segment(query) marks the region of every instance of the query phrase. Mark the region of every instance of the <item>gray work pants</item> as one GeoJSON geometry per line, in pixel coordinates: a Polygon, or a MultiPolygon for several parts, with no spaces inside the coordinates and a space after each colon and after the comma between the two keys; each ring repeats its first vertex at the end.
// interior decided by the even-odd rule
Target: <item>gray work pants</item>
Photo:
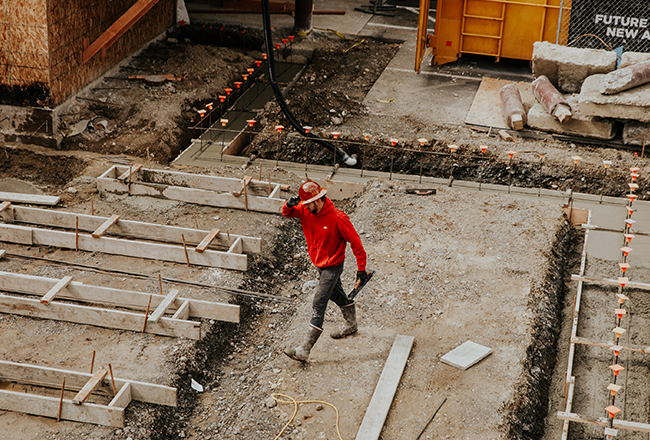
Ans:
{"type": "Polygon", "coordinates": [[[311,324],[317,328],[322,329],[326,310],[329,299],[340,307],[346,306],[354,301],[348,299],[342,287],[340,277],[343,270],[343,264],[337,266],[326,268],[319,268],[320,276],[319,284],[316,290],[313,302],[311,324]]]}

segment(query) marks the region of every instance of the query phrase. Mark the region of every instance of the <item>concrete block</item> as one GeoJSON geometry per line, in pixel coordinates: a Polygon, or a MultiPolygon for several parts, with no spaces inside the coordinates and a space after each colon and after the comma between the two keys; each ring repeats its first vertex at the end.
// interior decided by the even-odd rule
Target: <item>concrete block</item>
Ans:
{"type": "Polygon", "coordinates": [[[624,123],[623,134],[623,140],[624,144],[630,145],[634,145],[643,146],[645,141],[646,147],[650,142],[650,124],[640,122],[636,121],[628,121],[624,123]]]}
{"type": "Polygon", "coordinates": [[[631,66],[632,65],[637,64],[641,62],[650,61],[650,53],[626,52],[622,54],[621,62],[619,68],[620,69],[631,66]]]}
{"type": "Polygon", "coordinates": [[[578,110],[584,115],[598,116],[606,118],[635,120],[642,122],[650,122],[650,84],[646,84],[614,95],[604,95],[600,93],[600,80],[603,74],[591,75],[586,79],[578,96],[578,110]]]}
{"type": "Polygon", "coordinates": [[[588,76],[599,73],[607,73],[616,69],[616,54],[612,51],[575,48],[544,42],[535,42],[533,46],[532,69],[535,77],[546,75],[550,81],[563,92],[576,93],[580,91],[581,84],[588,76]]]}
{"type": "Polygon", "coordinates": [[[564,135],[584,137],[605,140],[610,140],[616,136],[616,125],[613,120],[592,116],[585,116],[577,110],[578,106],[575,97],[566,97],[566,99],[574,110],[570,121],[561,124],[556,118],[548,113],[541,104],[537,103],[528,111],[528,126],[537,130],[551,132],[564,135]]]}
{"type": "Polygon", "coordinates": [[[440,358],[442,362],[455,367],[465,370],[467,369],[489,355],[492,351],[492,349],[470,341],[467,341],[440,358]]]}

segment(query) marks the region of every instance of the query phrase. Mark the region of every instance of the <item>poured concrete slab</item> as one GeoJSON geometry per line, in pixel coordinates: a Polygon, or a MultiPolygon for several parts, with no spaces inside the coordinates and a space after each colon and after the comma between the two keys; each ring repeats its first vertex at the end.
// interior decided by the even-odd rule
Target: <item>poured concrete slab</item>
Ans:
{"type": "Polygon", "coordinates": [[[650,122],[650,84],[645,85],[613,95],[604,95],[600,93],[600,78],[604,75],[598,74],[587,78],[583,84],[582,89],[578,97],[578,107],[580,112],[584,115],[589,115],[610,118],[636,120],[642,122],[650,122]]]}
{"type": "Polygon", "coordinates": [[[492,349],[470,341],[467,341],[458,347],[441,357],[442,362],[455,367],[465,370],[474,365],[492,353],[492,349]]]}
{"type": "Polygon", "coordinates": [[[535,42],[533,46],[532,67],[535,78],[543,75],[547,76],[551,82],[563,92],[576,93],[581,90],[581,85],[587,77],[599,73],[608,73],[616,69],[617,56],[613,51],[590,49],[575,48],[558,45],[547,42],[535,42]]]}
{"type": "Polygon", "coordinates": [[[610,140],[614,138],[617,132],[615,123],[612,119],[607,119],[596,116],[583,115],[578,109],[576,98],[569,96],[564,96],[574,110],[571,120],[565,123],[561,123],[553,116],[546,111],[541,104],[537,103],[531,107],[528,113],[528,126],[536,130],[547,131],[564,135],[585,137],[606,140],[610,140]]]}

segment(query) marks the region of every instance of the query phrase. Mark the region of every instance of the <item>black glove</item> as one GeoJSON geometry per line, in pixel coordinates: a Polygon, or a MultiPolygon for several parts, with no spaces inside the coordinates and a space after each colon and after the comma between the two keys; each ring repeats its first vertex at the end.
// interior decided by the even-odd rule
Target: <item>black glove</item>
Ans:
{"type": "Polygon", "coordinates": [[[357,287],[364,284],[367,280],[368,279],[368,275],[366,271],[357,271],[357,276],[355,286],[357,287]]]}
{"type": "Polygon", "coordinates": [[[293,207],[299,204],[300,200],[300,199],[299,195],[293,195],[287,202],[287,206],[289,207],[293,207]]]}

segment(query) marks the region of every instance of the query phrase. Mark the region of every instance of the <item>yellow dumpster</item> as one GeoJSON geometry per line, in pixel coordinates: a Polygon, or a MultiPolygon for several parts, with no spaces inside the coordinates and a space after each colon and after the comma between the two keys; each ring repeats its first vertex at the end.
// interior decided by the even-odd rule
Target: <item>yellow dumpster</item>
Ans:
{"type": "Polygon", "coordinates": [[[434,49],[432,64],[439,65],[455,61],[464,54],[476,54],[496,57],[496,61],[506,58],[530,60],[532,56],[533,43],[537,41],[549,41],[555,43],[558,35],[558,21],[560,17],[560,10],[564,9],[562,21],[567,24],[571,1],[567,0],[437,0],[435,31],[434,35],[427,35],[429,0],[420,0],[420,19],[418,29],[418,44],[415,69],[419,71],[420,63],[427,47],[434,49]]]}

